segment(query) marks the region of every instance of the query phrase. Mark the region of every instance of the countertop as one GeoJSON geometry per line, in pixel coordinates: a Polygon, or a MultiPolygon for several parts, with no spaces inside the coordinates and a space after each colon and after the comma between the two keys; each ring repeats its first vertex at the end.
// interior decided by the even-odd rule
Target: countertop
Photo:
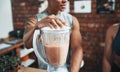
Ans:
{"type": "Polygon", "coordinates": [[[19,67],[21,68],[17,71],[20,72],[46,72],[46,70],[38,69],[38,68],[26,67],[19,67]]]}

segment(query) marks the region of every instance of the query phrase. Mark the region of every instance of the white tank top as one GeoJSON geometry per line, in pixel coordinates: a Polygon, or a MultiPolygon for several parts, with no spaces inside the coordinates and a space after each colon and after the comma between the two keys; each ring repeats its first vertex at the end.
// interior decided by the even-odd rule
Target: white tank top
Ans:
{"type": "MultiPolygon", "coordinates": [[[[56,16],[67,23],[68,25],[68,26],[72,27],[73,23],[73,16],[65,12],[62,12],[56,15],[56,16]]],[[[36,18],[38,22],[39,21],[44,18],[48,16],[49,15],[47,11],[47,10],[44,11],[38,14],[36,14],[36,18]]]]}

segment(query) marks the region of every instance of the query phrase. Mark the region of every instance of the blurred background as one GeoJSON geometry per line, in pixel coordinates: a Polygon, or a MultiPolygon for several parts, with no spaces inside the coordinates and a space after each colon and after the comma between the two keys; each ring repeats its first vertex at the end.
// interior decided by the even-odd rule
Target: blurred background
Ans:
{"type": "MultiPolygon", "coordinates": [[[[98,12],[99,5],[103,3],[102,0],[69,0],[68,5],[66,12],[68,12],[73,15],[77,17],[79,21],[81,29],[80,27],[83,39],[83,44],[82,44],[84,51],[84,55],[83,59],[84,61],[84,65],[81,69],[82,71],[80,72],[101,72],[102,65],[102,61],[103,51],[105,44],[105,34],[108,27],[115,23],[119,22],[120,16],[120,0],[110,0],[113,1],[113,12],[108,12],[102,11],[104,12],[98,12]],[[85,7],[86,9],[85,11],[81,11],[78,9],[82,7],[81,6],[76,7],[76,5],[75,5],[77,1],[81,3],[82,1],[87,1],[90,7],[90,9],[86,8],[86,4],[82,5],[83,10],[85,7]],[[77,9],[79,10],[75,11],[77,7],[77,9]],[[87,11],[88,10],[90,11],[87,11]]],[[[46,8],[47,6],[46,0],[0,0],[0,26],[1,24],[0,33],[0,38],[1,44],[6,38],[11,37],[22,38],[24,30],[24,26],[26,19],[40,12],[46,8]]],[[[23,56],[20,55],[22,59],[25,56],[29,58],[33,58],[33,63],[27,66],[38,68],[37,61],[37,60],[34,54],[33,50],[30,50],[30,53],[27,54],[23,56]],[[27,56],[26,55],[29,55],[29,57],[27,56]]],[[[2,56],[7,55],[10,51],[6,53],[0,53],[0,57],[2,58],[2,56]]],[[[20,51],[24,49],[24,46],[21,47],[21,49],[20,51]]],[[[22,64],[27,67],[26,64],[24,65],[21,60],[21,62],[22,64]]],[[[15,53],[12,53],[12,55],[15,55],[15,53]]],[[[25,61],[27,60],[23,60],[23,62],[25,61]]],[[[105,0],[108,1],[109,3],[109,0],[105,0]]],[[[9,55],[11,55],[10,53],[9,55]]],[[[84,3],[86,2],[83,2],[84,3]]],[[[2,52],[2,49],[1,50],[2,52]]]]}

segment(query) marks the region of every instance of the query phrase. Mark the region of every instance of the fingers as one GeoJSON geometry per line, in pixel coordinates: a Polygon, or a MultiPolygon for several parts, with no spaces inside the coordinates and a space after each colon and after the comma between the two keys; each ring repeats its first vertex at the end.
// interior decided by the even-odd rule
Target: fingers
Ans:
{"type": "Polygon", "coordinates": [[[32,24],[36,24],[36,20],[33,16],[31,19],[30,17],[27,21],[27,23],[32,24]]]}
{"type": "Polygon", "coordinates": [[[57,29],[55,28],[61,28],[66,25],[67,25],[64,21],[54,15],[51,15],[47,17],[38,22],[38,25],[42,26],[40,27],[45,27],[45,26],[49,27],[53,29],[53,28],[57,29]]]}
{"type": "Polygon", "coordinates": [[[56,28],[54,27],[50,22],[46,25],[52,29],[56,28]]]}
{"type": "Polygon", "coordinates": [[[64,26],[66,26],[66,23],[60,19],[56,18],[55,20],[58,26],[61,28],[64,26]]]}
{"type": "Polygon", "coordinates": [[[49,17],[49,23],[55,28],[61,28],[66,25],[67,25],[64,21],[54,15],[50,16],[49,17]]]}

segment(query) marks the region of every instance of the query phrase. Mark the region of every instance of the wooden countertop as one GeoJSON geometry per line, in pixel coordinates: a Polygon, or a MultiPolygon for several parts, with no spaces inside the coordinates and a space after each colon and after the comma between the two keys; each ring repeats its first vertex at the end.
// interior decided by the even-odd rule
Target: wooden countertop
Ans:
{"type": "Polygon", "coordinates": [[[24,45],[23,42],[20,42],[16,44],[9,47],[2,50],[0,50],[0,54],[2,54],[6,52],[8,52],[16,48],[21,48],[19,47],[24,45]]]}
{"type": "Polygon", "coordinates": [[[21,68],[17,71],[20,72],[46,72],[46,70],[38,69],[38,68],[26,67],[19,67],[21,68]]]}

